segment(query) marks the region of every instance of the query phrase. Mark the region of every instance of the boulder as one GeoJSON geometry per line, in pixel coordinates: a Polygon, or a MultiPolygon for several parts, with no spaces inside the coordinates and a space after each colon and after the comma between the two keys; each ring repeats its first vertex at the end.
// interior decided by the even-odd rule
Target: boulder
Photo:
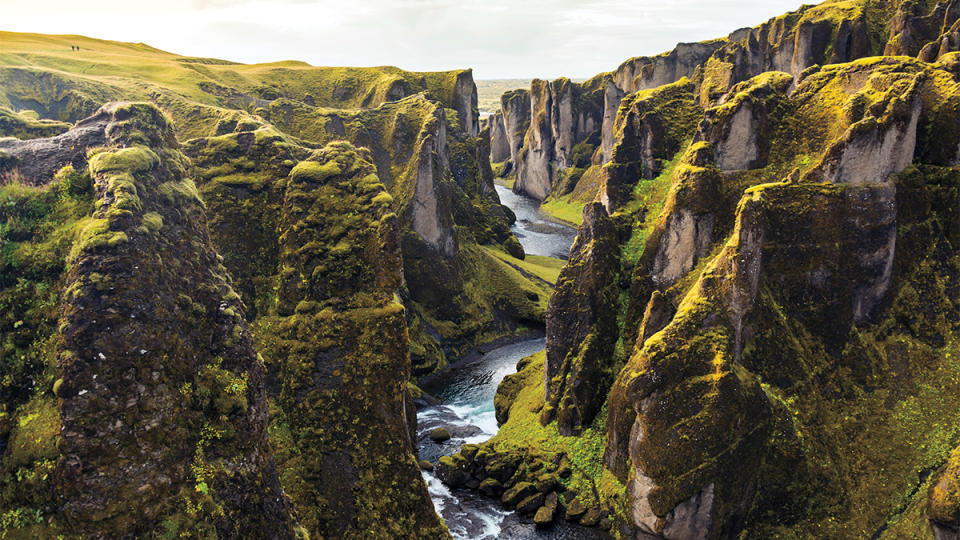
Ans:
{"type": "Polygon", "coordinates": [[[517,259],[521,260],[525,260],[525,252],[523,247],[515,236],[511,235],[504,241],[503,245],[508,254],[517,259]]]}
{"type": "Polygon", "coordinates": [[[586,514],[588,509],[581,503],[579,499],[574,499],[567,504],[565,519],[569,521],[578,521],[586,514]]]}
{"type": "Polygon", "coordinates": [[[498,498],[503,494],[504,489],[502,484],[497,480],[493,478],[487,478],[482,481],[478,487],[478,490],[485,495],[489,497],[498,498]]]}
{"type": "Polygon", "coordinates": [[[449,440],[451,437],[450,433],[448,429],[443,427],[439,427],[430,431],[429,435],[430,439],[436,442],[443,442],[449,440]]]}
{"type": "Polygon", "coordinates": [[[548,527],[553,524],[555,509],[551,509],[546,506],[543,506],[537,510],[534,516],[534,522],[537,527],[548,527]]]}
{"type": "Polygon", "coordinates": [[[533,514],[544,504],[545,496],[543,493],[536,493],[529,496],[517,503],[516,510],[522,514],[528,515],[533,514]]]}
{"type": "Polygon", "coordinates": [[[604,514],[600,509],[595,507],[590,507],[587,511],[580,519],[580,524],[589,527],[594,527],[598,525],[600,521],[604,514]]]}
{"type": "Polygon", "coordinates": [[[519,482],[516,485],[504,492],[501,498],[501,502],[506,506],[510,508],[516,507],[519,502],[538,493],[537,492],[535,485],[529,482],[519,482]]]}
{"type": "Polygon", "coordinates": [[[438,461],[436,468],[436,475],[447,485],[454,488],[463,486],[470,480],[470,476],[466,470],[467,462],[458,456],[443,456],[438,461]]]}

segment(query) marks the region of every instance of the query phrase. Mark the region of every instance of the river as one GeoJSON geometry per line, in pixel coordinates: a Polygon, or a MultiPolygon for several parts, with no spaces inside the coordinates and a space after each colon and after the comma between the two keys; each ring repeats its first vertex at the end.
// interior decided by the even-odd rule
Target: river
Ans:
{"type": "MultiPolygon", "coordinates": [[[[420,458],[435,464],[440,457],[456,453],[463,444],[484,442],[497,433],[493,401],[497,386],[505,376],[516,371],[516,362],[545,348],[543,336],[487,350],[456,363],[447,370],[431,377],[423,383],[423,390],[441,400],[440,406],[418,402],[418,445],[420,458]],[[433,442],[428,434],[434,427],[446,427],[453,437],[444,443],[433,442]]],[[[444,519],[454,539],[486,540],[509,539],[518,540],[540,538],[581,540],[608,538],[601,530],[570,524],[559,518],[550,529],[536,529],[531,518],[503,509],[497,500],[485,497],[473,490],[447,488],[432,472],[423,472],[424,477],[437,511],[444,519]]],[[[577,231],[553,220],[539,210],[537,201],[513,193],[505,187],[497,185],[497,191],[503,204],[511,208],[518,218],[512,229],[528,254],[566,258],[577,231]]]]}
{"type": "Polygon", "coordinates": [[[502,204],[510,208],[516,216],[517,220],[512,230],[524,248],[526,254],[537,255],[566,259],[570,248],[576,236],[576,229],[555,220],[539,209],[539,202],[534,199],[514,193],[507,187],[497,184],[495,187],[502,204]]]}

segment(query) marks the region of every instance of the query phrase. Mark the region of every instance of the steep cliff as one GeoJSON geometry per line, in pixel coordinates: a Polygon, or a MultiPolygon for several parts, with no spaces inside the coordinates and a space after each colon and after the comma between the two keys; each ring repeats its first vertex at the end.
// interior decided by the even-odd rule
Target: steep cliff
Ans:
{"type": "Polygon", "coordinates": [[[521,89],[504,93],[501,97],[501,109],[491,118],[491,162],[499,163],[509,159],[509,164],[504,167],[502,171],[503,175],[515,174],[519,151],[523,146],[524,138],[531,121],[530,94],[527,90],[521,89]]]}
{"type": "Polygon", "coordinates": [[[476,268],[496,265],[476,243],[499,244],[510,236],[509,219],[496,197],[487,155],[486,136],[471,138],[456,128],[456,114],[418,95],[373,109],[353,112],[327,110],[279,99],[264,115],[283,132],[272,128],[191,140],[185,150],[195,160],[200,188],[211,209],[212,233],[242,291],[259,313],[269,311],[277,259],[275,243],[269,238],[278,225],[283,180],[296,160],[304,158],[310,150],[282,133],[296,132],[310,144],[345,139],[370,149],[372,162],[391,196],[390,207],[399,218],[405,280],[401,292],[411,327],[413,365],[418,373],[429,372],[472,347],[514,331],[518,324],[543,321],[549,285],[530,279],[511,279],[492,284],[479,283],[476,268]],[[235,242],[239,229],[247,241],[235,242]],[[533,291],[534,301],[525,292],[533,291]]]}
{"type": "Polygon", "coordinates": [[[376,175],[369,153],[345,143],[332,143],[294,166],[285,187],[279,229],[279,268],[276,313],[257,319],[255,331],[264,359],[280,393],[274,396],[280,409],[270,423],[284,487],[294,501],[301,523],[311,534],[336,537],[370,535],[434,538],[446,536],[445,528],[434,512],[413,455],[414,447],[407,416],[414,414],[407,388],[410,370],[404,307],[394,297],[402,282],[398,217],[390,210],[391,197],[376,175]]]}
{"type": "Polygon", "coordinates": [[[561,435],[571,435],[590,425],[602,405],[603,392],[598,390],[609,386],[613,375],[612,357],[616,338],[616,287],[614,281],[619,265],[615,226],[599,202],[584,207],[584,220],[573,245],[568,263],[561,272],[548,307],[546,329],[549,342],[544,369],[545,403],[540,421],[545,425],[556,418],[561,435]]]}
{"type": "Polygon", "coordinates": [[[550,82],[534,79],[530,93],[530,125],[525,136],[522,149],[518,152],[516,160],[517,174],[514,190],[540,200],[544,199],[559,187],[560,173],[573,164],[572,155],[576,146],[600,130],[603,120],[603,88],[598,80],[592,80],[582,84],[573,83],[566,78],[550,82]]]}
{"type": "MultiPolygon", "coordinates": [[[[923,33],[920,46],[930,44],[922,59],[930,61],[952,49],[951,26],[956,19],[954,7],[933,7],[928,19],[939,23],[915,23],[926,30],[910,30],[913,19],[902,13],[925,9],[908,2],[830,1],[814,6],[805,6],[755,27],[737,30],[724,38],[698,43],[681,43],[673,50],[657,56],[632,58],[610,73],[599,74],[585,84],[592,92],[598,86],[603,94],[581,109],[573,108],[569,116],[592,118],[601,129],[600,138],[601,157],[596,164],[587,160],[586,171],[578,171],[566,182],[557,182],[562,170],[572,166],[569,159],[571,146],[553,143],[562,139],[580,142],[587,137],[549,111],[552,102],[544,93],[545,88],[542,84],[531,87],[532,103],[531,122],[521,155],[527,158],[518,190],[539,199],[550,198],[581,206],[601,191],[602,164],[610,162],[617,139],[615,128],[619,108],[633,93],[647,91],[687,79],[697,87],[695,99],[704,108],[716,105],[737,84],[769,71],[778,71],[797,76],[813,66],[846,62],[883,52],[883,32],[891,32],[890,43],[899,43],[898,34],[923,33]],[[575,189],[579,192],[576,197],[563,197],[575,189]],[[597,117],[596,102],[600,102],[600,113],[597,117]]],[[[907,54],[916,56],[918,49],[907,54]]]]}
{"type": "MultiPolygon", "coordinates": [[[[901,57],[878,57],[790,72],[770,71],[740,82],[706,101],[696,79],[627,95],[617,115],[604,192],[620,255],[619,268],[601,283],[583,272],[559,289],[554,300],[614,295],[616,325],[592,323],[581,346],[595,343],[594,330],[611,349],[595,362],[619,371],[616,381],[563,399],[569,404],[600,403],[594,422],[571,429],[556,413],[554,382],[578,381],[578,365],[551,362],[550,351],[562,351],[573,330],[548,335],[547,358],[526,361],[501,385],[497,405],[500,433],[473,456],[457,455],[445,468],[479,479],[489,478],[505,463],[518,463],[504,488],[536,481],[541,462],[571,463],[573,471],[559,480],[568,518],[581,521],[581,508],[614,520],[613,529],[625,537],[706,538],[835,537],[950,538],[958,528],[955,460],[951,457],[960,428],[956,407],[958,305],[957,152],[956,97],[960,88],[955,52],[932,64],[901,57]]],[[[830,4],[802,10],[801,18],[838,7],[845,14],[850,6],[830,4]]],[[[789,53],[757,50],[763,58],[798,59],[795,45],[789,53]]],[[[574,275],[579,264],[572,258],[564,273],[574,275]]]]}
{"type": "Polygon", "coordinates": [[[612,211],[628,201],[639,179],[654,179],[662,173],[666,165],[691,137],[696,124],[702,116],[702,111],[696,104],[693,94],[694,86],[689,80],[684,80],[652,90],[635,92],[621,102],[612,133],[614,143],[611,148],[609,162],[601,170],[600,199],[608,210],[612,211]]]}
{"type": "MultiPolygon", "coordinates": [[[[511,215],[501,207],[492,183],[487,136],[480,133],[476,91],[471,70],[418,74],[393,68],[326,68],[295,62],[255,65],[174,55],[143,45],[79,39],[83,58],[97,61],[98,73],[88,74],[70,51],[71,40],[55,36],[2,33],[5,55],[0,65],[0,104],[18,109],[17,120],[34,116],[72,122],[81,120],[108,99],[139,99],[152,101],[174,120],[174,129],[193,157],[201,157],[197,148],[205,148],[199,177],[216,179],[216,197],[224,197],[224,204],[212,200],[214,229],[231,224],[213,236],[253,313],[265,312],[276,255],[264,239],[276,225],[282,192],[271,184],[286,177],[295,162],[336,139],[371,149],[378,176],[389,189],[401,225],[406,283],[402,294],[414,340],[413,354],[418,373],[432,371],[471,347],[514,333],[523,324],[543,325],[548,284],[526,277],[495,287],[477,284],[474,268],[498,264],[477,246],[515,243],[509,228],[511,215]],[[236,234],[256,240],[254,245],[234,242],[236,234]],[[439,279],[448,296],[435,294],[434,283],[439,279]],[[537,291],[531,301],[523,290],[537,291]],[[451,307],[449,297],[463,300],[451,307]],[[252,198],[265,205],[253,208],[252,198]],[[461,319],[476,322],[461,326],[461,319]]],[[[65,161],[58,157],[69,148],[80,149],[72,133],[54,141],[19,148],[18,155],[0,149],[0,162],[16,161],[25,176],[49,175],[65,163],[83,161],[78,150],[65,161]]],[[[507,109],[514,134],[529,122],[516,112],[524,100],[507,109]]],[[[48,121],[42,129],[63,129],[48,121]]],[[[27,134],[11,124],[10,133],[27,134]]],[[[205,196],[214,196],[201,181],[205,196]]]]}
{"type": "MultiPolygon", "coordinates": [[[[4,405],[8,421],[3,438],[11,441],[3,461],[4,527],[29,534],[104,537],[190,533],[224,537],[253,536],[293,538],[293,512],[281,488],[267,436],[267,409],[263,366],[256,353],[241,302],[206,233],[204,208],[167,119],[150,105],[109,104],[77,129],[99,129],[98,144],[88,148],[82,173],[68,165],[58,177],[32,178],[39,188],[5,186],[5,195],[34,208],[31,227],[11,239],[10,277],[24,275],[14,283],[4,283],[5,298],[31,279],[47,291],[41,302],[60,306],[59,324],[33,327],[32,340],[7,342],[30,350],[28,394],[7,394],[4,405]],[[45,207],[41,201],[60,190],[61,200],[45,207]],[[35,271],[46,267],[41,281],[35,271]]],[[[6,223],[17,220],[19,203],[3,210],[6,223]]]]}

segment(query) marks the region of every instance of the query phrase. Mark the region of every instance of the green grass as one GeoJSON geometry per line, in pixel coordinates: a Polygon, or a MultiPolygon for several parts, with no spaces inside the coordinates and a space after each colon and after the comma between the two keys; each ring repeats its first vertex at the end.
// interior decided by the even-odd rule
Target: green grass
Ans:
{"type": "Polygon", "coordinates": [[[635,221],[631,237],[623,248],[623,255],[629,260],[636,261],[642,254],[648,238],[659,218],[670,190],[674,172],[683,155],[683,151],[677,153],[660,174],[652,180],[641,179],[634,188],[632,199],[619,210],[618,214],[636,215],[640,212],[644,211],[642,218],[635,221]]]}
{"type": "Polygon", "coordinates": [[[390,66],[364,68],[312,66],[303,62],[290,61],[261,64],[240,64],[221,60],[186,57],[160,50],[147,45],[99,40],[86,37],[0,32],[0,106],[15,109],[13,103],[36,102],[41,107],[51,107],[46,116],[73,123],[91,112],[92,105],[114,100],[153,101],[173,118],[181,140],[211,134],[220,122],[253,119],[259,108],[280,97],[331,109],[375,108],[396,96],[390,92],[405,86],[407,93],[427,92],[428,96],[453,108],[455,82],[463,70],[430,73],[409,72],[390,66]],[[54,80],[41,83],[38,75],[52,72],[54,80]],[[70,50],[73,45],[80,46],[79,52],[70,50]]]}
{"type": "MultiPolygon", "coordinates": [[[[597,200],[602,184],[603,166],[597,165],[592,165],[583,172],[572,191],[565,195],[558,197],[551,196],[541,205],[541,209],[549,215],[559,220],[578,227],[582,222],[582,209],[588,203],[597,200]]],[[[572,171],[571,168],[564,172],[572,171]]]]}
{"type": "Polygon", "coordinates": [[[509,419],[489,442],[498,451],[506,451],[514,449],[531,450],[542,455],[564,453],[569,457],[572,471],[571,477],[562,481],[565,486],[578,492],[586,502],[604,503],[612,507],[621,507],[626,501],[625,487],[603,465],[603,457],[606,434],[606,405],[591,425],[578,436],[565,437],[559,434],[556,421],[544,426],[540,425],[540,412],[544,404],[544,376],[545,350],[532,355],[530,364],[523,371],[524,385],[510,409],[509,419]],[[603,500],[595,501],[595,492],[603,500]]]}
{"type": "Polygon", "coordinates": [[[566,263],[565,260],[549,257],[533,255],[526,255],[525,260],[520,260],[513,257],[501,250],[483,246],[484,251],[520,271],[533,275],[547,282],[552,285],[556,283],[561,270],[566,263]]]}
{"type": "Polygon", "coordinates": [[[574,201],[571,200],[571,195],[567,195],[562,197],[551,199],[541,204],[540,209],[552,217],[571,225],[578,226],[583,222],[582,212],[586,203],[574,201]]]}

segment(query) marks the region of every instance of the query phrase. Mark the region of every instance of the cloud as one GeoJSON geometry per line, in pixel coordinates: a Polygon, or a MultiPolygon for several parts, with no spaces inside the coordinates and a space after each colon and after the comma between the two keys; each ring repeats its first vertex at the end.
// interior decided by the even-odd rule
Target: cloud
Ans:
{"type": "Polygon", "coordinates": [[[737,28],[752,25],[799,6],[799,2],[783,0],[559,0],[253,0],[172,0],[144,3],[121,0],[38,0],[5,6],[4,30],[81,34],[100,38],[142,42],[186,55],[220,57],[243,62],[261,62],[295,58],[317,65],[395,65],[416,71],[474,67],[477,78],[552,78],[563,75],[581,78],[612,69],[628,57],[661,53],[682,41],[696,41],[722,36],[737,28]]]}

